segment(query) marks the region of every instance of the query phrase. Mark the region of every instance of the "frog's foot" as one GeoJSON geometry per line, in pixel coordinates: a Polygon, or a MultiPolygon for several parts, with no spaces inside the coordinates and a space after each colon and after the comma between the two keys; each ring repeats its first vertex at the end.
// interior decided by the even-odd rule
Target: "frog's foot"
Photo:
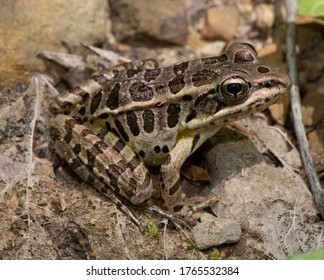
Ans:
{"type": "Polygon", "coordinates": [[[147,207],[147,210],[151,211],[158,214],[163,217],[168,219],[175,223],[175,224],[183,226],[189,229],[197,223],[198,222],[189,215],[183,215],[179,213],[172,213],[162,209],[157,206],[153,205],[147,207]]]}
{"type": "Polygon", "coordinates": [[[176,213],[172,213],[162,209],[157,206],[153,205],[147,207],[147,210],[154,212],[170,220],[175,224],[182,226],[189,229],[194,226],[200,221],[200,217],[206,213],[205,209],[211,205],[219,201],[219,196],[214,196],[206,200],[207,199],[201,198],[205,200],[204,201],[193,203],[192,206],[188,206],[189,203],[185,203],[181,211],[176,213]]]}

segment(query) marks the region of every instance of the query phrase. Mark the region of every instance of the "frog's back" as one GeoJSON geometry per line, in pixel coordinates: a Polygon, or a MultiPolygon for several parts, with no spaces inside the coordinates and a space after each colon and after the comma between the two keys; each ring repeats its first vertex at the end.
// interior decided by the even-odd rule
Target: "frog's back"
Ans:
{"type": "MultiPolygon", "coordinates": [[[[142,70],[136,69],[128,69],[115,72],[115,76],[110,79],[87,100],[79,105],[74,111],[83,122],[90,126],[93,131],[100,133],[104,130],[115,133],[149,164],[162,164],[178,140],[181,133],[194,133],[213,122],[215,128],[228,121],[243,117],[256,109],[267,105],[271,100],[275,101],[280,94],[277,82],[281,73],[272,73],[272,69],[266,65],[259,63],[255,50],[246,44],[236,44],[223,54],[218,56],[193,60],[179,63],[168,67],[142,70]],[[267,93],[261,97],[251,97],[253,91],[259,91],[265,88],[267,93]],[[276,80],[276,84],[268,83],[276,80]],[[279,92],[274,96],[272,92],[279,92]]],[[[284,89],[289,85],[279,85],[284,89]]],[[[286,82],[285,78],[282,83],[286,82]]]]}

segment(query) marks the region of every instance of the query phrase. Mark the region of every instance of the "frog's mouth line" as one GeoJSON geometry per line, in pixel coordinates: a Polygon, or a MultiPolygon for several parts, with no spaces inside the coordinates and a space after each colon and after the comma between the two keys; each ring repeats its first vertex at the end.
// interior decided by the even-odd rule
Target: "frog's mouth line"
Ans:
{"type": "Polygon", "coordinates": [[[269,106],[279,101],[282,96],[286,93],[286,88],[282,87],[275,93],[269,94],[267,98],[263,97],[268,94],[262,90],[262,92],[255,93],[243,103],[237,105],[225,107],[218,111],[213,115],[203,120],[201,119],[197,120],[193,119],[193,120],[187,123],[186,127],[189,129],[195,129],[211,124],[220,125],[240,119],[243,117],[253,113],[257,111],[261,111],[265,109],[269,106]]]}

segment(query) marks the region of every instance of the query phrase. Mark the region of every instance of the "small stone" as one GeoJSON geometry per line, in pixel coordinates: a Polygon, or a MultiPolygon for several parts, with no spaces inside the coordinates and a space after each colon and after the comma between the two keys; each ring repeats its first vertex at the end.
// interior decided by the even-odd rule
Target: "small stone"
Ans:
{"type": "Polygon", "coordinates": [[[256,17],[256,25],[259,29],[267,32],[273,25],[274,23],[275,17],[273,7],[273,5],[261,4],[259,5],[257,5],[255,9],[256,17]]]}
{"type": "Polygon", "coordinates": [[[324,173],[324,156],[323,158],[324,152],[324,144],[323,146],[324,140],[324,124],[320,124],[322,125],[317,126],[316,130],[312,131],[307,135],[308,137],[309,144],[310,150],[315,167],[318,173],[320,174],[324,173]]]}
{"type": "Polygon", "coordinates": [[[201,218],[202,221],[193,227],[191,234],[191,236],[197,248],[200,250],[209,249],[207,248],[218,246],[223,244],[234,243],[239,241],[242,233],[241,228],[239,223],[233,220],[215,217],[209,214],[205,213],[201,218]]]}
{"type": "Polygon", "coordinates": [[[117,40],[121,42],[151,43],[155,41],[160,41],[180,45],[185,45],[188,33],[188,26],[186,12],[182,1],[164,0],[163,4],[158,0],[153,0],[149,1],[145,0],[139,0],[135,1],[131,0],[121,0],[117,1],[110,1],[112,30],[117,40]]]}
{"type": "Polygon", "coordinates": [[[207,44],[201,48],[197,49],[196,52],[198,56],[212,56],[220,54],[224,49],[226,45],[227,44],[223,41],[214,41],[216,42],[211,42],[207,44]]]}
{"type": "Polygon", "coordinates": [[[233,6],[227,6],[222,8],[216,8],[214,7],[207,10],[205,18],[205,24],[202,30],[202,34],[205,39],[212,40],[223,40],[227,41],[231,39],[236,35],[238,31],[239,21],[240,16],[238,10],[233,6]]]}
{"type": "Polygon", "coordinates": [[[304,125],[309,126],[314,126],[320,123],[324,118],[323,104],[324,102],[324,95],[320,94],[317,90],[313,91],[309,91],[305,96],[302,101],[302,111],[303,121],[304,125]]]}

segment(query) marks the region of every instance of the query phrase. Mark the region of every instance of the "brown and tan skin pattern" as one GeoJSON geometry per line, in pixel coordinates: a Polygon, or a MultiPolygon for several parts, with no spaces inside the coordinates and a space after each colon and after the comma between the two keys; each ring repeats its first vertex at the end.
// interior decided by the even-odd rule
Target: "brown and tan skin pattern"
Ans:
{"type": "Polygon", "coordinates": [[[167,210],[175,212],[185,212],[181,190],[179,170],[184,161],[205,141],[216,133],[222,125],[244,117],[256,111],[262,110],[278,100],[290,87],[290,80],[287,75],[275,68],[259,61],[255,51],[249,44],[234,44],[222,55],[179,63],[162,69],[157,65],[151,69],[143,69],[139,67],[130,67],[98,76],[83,86],[59,96],[54,107],[57,111],[68,115],[58,114],[51,123],[51,129],[58,155],[72,165],[82,179],[91,183],[95,180],[101,182],[97,188],[104,193],[107,184],[113,191],[134,204],[139,204],[150,198],[153,187],[146,165],[161,165],[161,193],[167,210]]]}

